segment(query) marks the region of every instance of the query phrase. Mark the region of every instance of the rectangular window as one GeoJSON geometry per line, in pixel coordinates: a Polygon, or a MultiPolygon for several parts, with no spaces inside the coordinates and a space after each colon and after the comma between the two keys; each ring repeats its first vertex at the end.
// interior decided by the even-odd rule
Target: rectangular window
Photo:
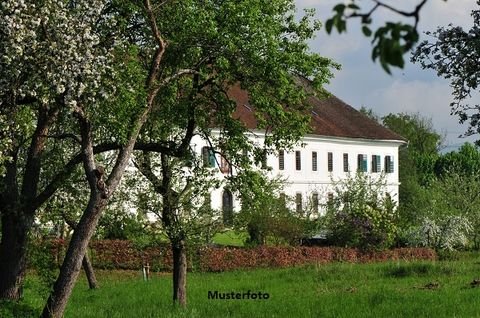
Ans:
{"type": "Polygon", "coordinates": [[[312,209],[313,213],[318,214],[319,208],[319,197],[317,192],[314,192],[312,195],[312,209]]]}
{"type": "Polygon", "coordinates": [[[215,167],[216,160],[214,150],[209,147],[203,147],[202,150],[202,157],[203,165],[206,167],[215,167]]]}
{"type": "Polygon", "coordinates": [[[295,151],[295,156],[296,170],[301,170],[301,152],[299,151],[295,151]]]}
{"type": "Polygon", "coordinates": [[[227,174],[231,173],[231,169],[230,164],[227,159],[225,159],[222,155],[221,160],[221,162],[220,169],[222,173],[227,174]]]}
{"type": "Polygon", "coordinates": [[[372,155],[372,161],[371,165],[372,167],[372,171],[373,173],[377,173],[381,171],[381,157],[378,155],[372,155]]]}
{"type": "Polygon", "coordinates": [[[329,192],[327,195],[327,207],[329,210],[333,209],[334,205],[334,197],[333,193],[329,192]]]}
{"type": "Polygon", "coordinates": [[[296,193],[296,201],[295,199],[296,205],[296,212],[300,214],[300,212],[301,214],[303,209],[302,202],[302,194],[300,193],[296,193]]]}
{"type": "Polygon", "coordinates": [[[317,152],[312,152],[312,171],[317,171],[317,152]]]}
{"type": "Polygon", "coordinates": [[[285,168],[285,155],[284,150],[280,150],[279,153],[279,170],[284,170],[285,168]]]}
{"type": "Polygon", "coordinates": [[[393,173],[394,171],[394,164],[393,157],[391,156],[385,156],[384,161],[384,168],[386,173],[393,173]]]}
{"type": "Polygon", "coordinates": [[[331,172],[333,171],[333,154],[332,152],[328,152],[328,171],[331,172]]]}
{"type": "Polygon", "coordinates": [[[357,161],[357,170],[361,172],[366,172],[368,171],[367,166],[367,155],[365,154],[358,154],[357,161]]]}
{"type": "Polygon", "coordinates": [[[268,168],[267,161],[267,152],[265,149],[262,153],[261,164],[262,169],[266,169],[268,168]]]}
{"type": "Polygon", "coordinates": [[[349,168],[348,153],[344,153],[343,156],[343,171],[345,172],[349,172],[349,168]]]}

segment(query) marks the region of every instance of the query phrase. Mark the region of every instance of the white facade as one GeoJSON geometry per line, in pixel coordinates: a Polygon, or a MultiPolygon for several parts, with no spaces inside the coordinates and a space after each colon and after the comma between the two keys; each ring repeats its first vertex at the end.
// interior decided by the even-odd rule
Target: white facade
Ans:
{"type": "MultiPolygon", "coordinates": [[[[321,203],[326,201],[333,188],[332,181],[338,181],[344,179],[353,174],[359,169],[359,154],[366,163],[366,171],[374,177],[384,175],[386,183],[385,191],[389,193],[394,201],[398,201],[398,190],[399,186],[398,171],[398,148],[406,141],[398,140],[385,140],[306,135],[298,145],[288,152],[284,151],[267,157],[267,166],[271,168],[270,173],[271,177],[280,176],[287,181],[283,193],[293,199],[295,205],[300,201],[303,208],[316,196],[317,200],[321,203]]],[[[220,188],[211,192],[211,202],[212,208],[222,211],[225,204],[224,189],[220,188]]],[[[203,147],[208,147],[207,143],[198,136],[192,142],[193,147],[200,156],[203,147]]],[[[261,147],[264,138],[262,131],[253,131],[250,137],[261,147]]],[[[218,171],[218,177],[223,177],[218,164],[222,160],[217,154],[215,167],[218,171]]],[[[240,202],[233,197],[233,207],[235,211],[239,210],[240,202]]],[[[360,163],[365,169],[365,163],[360,163]]]]}

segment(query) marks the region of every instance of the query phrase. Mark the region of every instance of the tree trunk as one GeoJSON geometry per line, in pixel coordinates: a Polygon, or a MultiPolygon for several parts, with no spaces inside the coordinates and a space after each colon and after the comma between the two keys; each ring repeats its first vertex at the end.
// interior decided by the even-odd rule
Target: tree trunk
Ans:
{"type": "Polygon", "coordinates": [[[20,217],[16,214],[20,212],[4,211],[2,213],[2,235],[0,245],[0,299],[17,300],[22,296],[22,289],[26,268],[26,253],[28,238],[28,233],[33,221],[27,217],[20,217]]]}
{"type": "Polygon", "coordinates": [[[98,285],[94,270],[88,255],[88,252],[86,252],[82,262],[82,265],[88,281],[89,287],[91,289],[95,289],[99,286],[98,285]]]}
{"type": "MultiPolygon", "coordinates": [[[[85,255],[82,262],[82,266],[86,275],[90,289],[96,289],[98,286],[97,281],[94,270],[88,255],[88,252],[85,252],[85,255]]],[[[66,222],[71,229],[75,230],[77,226],[76,222],[71,219],[64,213],[62,215],[63,219],[62,224],[66,224],[63,222],[66,222]]]]}
{"type": "Polygon", "coordinates": [[[185,244],[184,240],[179,240],[178,242],[172,241],[173,263],[173,300],[174,304],[178,303],[180,306],[185,307],[186,305],[186,288],[187,266],[187,260],[186,255],[185,244]]]}
{"type": "Polygon", "coordinates": [[[61,267],[59,275],[54,285],[53,291],[47,301],[42,313],[42,317],[62,317],[69,298],[75,283],[78,277],[87,248],[90,239],[93,234],[106,202],[97,195],[93,195],[86,209],[73,234],[63,263],[61,267]]]}

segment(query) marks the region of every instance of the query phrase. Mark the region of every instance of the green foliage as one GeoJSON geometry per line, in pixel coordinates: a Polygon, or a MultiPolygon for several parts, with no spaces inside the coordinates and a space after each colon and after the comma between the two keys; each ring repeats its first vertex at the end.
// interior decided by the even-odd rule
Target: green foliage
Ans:
{"type": "Polygon", "coordinates": [[[245,244],[252,246],[267,244],[269,242],[276,244],[289,244],[294,245],[300,243],[300,239],[306,235],[306,225],[308,221],[303,215],[294,215],[287,207],[287,203],[285,198],[278,195],[283,187],[283,181],[279,179],[272,179],[258,171],[253,171],[249,170],[237,175],[233,178],[232,183],[237,190],[242,204],[241,210],[236,217],[236,227],[241,230],[245,229],[249,236],[245,244]]]}
{"type": "Polygon", "coordinates": [[[327,239],[332,243],[339,246],[357,247],[363,249],[378,249],[387,248],[391,246],[394,240],[397,229],[397,218],[396,205],[389,195],[384,192],[385,181],[382,178],[375,180],[363,173],[359,172],[354,177],[350,176],[344,181],[336,182],[333,199],[326,204],[327,212],[324,220],[327,232],[327,239]]]}
{"type": "Polygon", "coordinates": [[[399,113],[397,114],[389,114],[382,118],[383,124],[390,129],[402,136],[408,140],[408,147],[410,151],[421,154],[426,154],[428,155],[437,153],[443,142],[443,138],[434,128],[431,119],[423,117],[418,113],[399,113]]]}
{"type": "Polygon", "coordinates": [[[403,226],[410,244],[417,244],[433,247],[437,249],[448,249],[472,247],[478,249],[480,245],[479,238],[480,229],[478,220],[480,216],[478,212],[480,208],[480,199],[478,194],[480,193],[479,174],[480,153],[472,144],[465,144],[459,150],[439,156],[434,163],[436,175],[423,187],[418,191],[422,195],[417,197],[417,203],[413,202],[413,213],[410,217],[410,223],[404,221],[403,226]]]}
{"type": "Polygon", "coordinates": [[[404,62],[403,55],[410,51],[413,46],[418,40],[419,36],[415,28],[411,25],[400,23],[395,23],[387,22],[385,26],[378,28],[374,35],[372,42],[374,44],[372,52],[372,60],[374,61],[378,58],[382,67],[387,73],[391,73],[389,65],[404,68],[404,62]]]}
{"type": "Polygon", "coordinates": [[[118,211],[110,209],[110,210],[103,214],[98,226],[97,235],[105,239],[132,239],[138,237],[142,237],[147,226],[147,220],[140,214],[131,213],[124,211],[118,211]]]}
{"type": "Polygon", "coordinates": [[[462,145],[457,151],[453,151],[445,154],[439,157],[435,164],[435,173],[439,176],[443,176],[448,175],[449,171],[453,169],[454,170],[459,173],[465,174],[466,176],[470,175],[474,176],[480,169],[480,152],[478,147],[472,144],[467,142],[462,145]]]}
{"type": "Polygon", "coordinates": [[[435,179],[435,164],[439,156],[438,152],[441,147],[443,138],[433,127],[431,120],[423,117],[419,114],[400,113],[398,114],[389,114],[382,118],[383,124],[390,129],[402,136],[408,141],[407,145],[400,148],[399,153],[399,221],[402,228],[407,228],[414,224],[419,225],[422,221],[424,211],[428,210],[429,194],[429,186],[435,179]]]}
{"type": "Polygon", "coordinates": [[[373,109],[365,107],[366,106],[361,106],[360,110],[359,108],[360,113],[364,114],[364,115],[373,120],[381,124],[381,120],[380,116],[376,114],[373,110],[373,109]]]}
{"type": "Polygon", "coordinates": [[[57,265],[53,255],[54,245],[51,240],[45,239],[41,239],[39,240],[32,240],[28,247],[28,256],[29,264],[35,271],[40,279],[40,284],[36,286],[36,292],[43,297],[48,296],[52,289],[57,276],[57,265]]]}
{"type": "Polygon", "coordinates": [[[478,75],[480,54],[479,46],[480,24],[480,1],[477,0],[477,7],[470,13],[473,20],[473,25],[466,31],[462,27],[451,25],[438,27],[434,32],[426,32],[429,39],[422,42],[414,51],[411,59],[414,63],[418,63],[425,69],[430,69],[436,71],[437,75],[448,80],[452,89],[452,93],[453,101],[450,103],[452,115],[457,115],[461,123],[468,123],[468,128],[465,135],[471,135],[480,132],[480,115],[478,111],[478,105],[471,105],[471,97],[477,95],[480,82],[478,75]]]}
{"type": "Polygon", "coordinates": [[[378,59],[383,69],[389,74],[391,74],[390,66],[404,68],[404,60],[403,56],[412,49],[415,44],[419,39],[417,28],[419,18],[418,14],[426,1],[421,2],[410,12],[399,10],[394,7],[380,1],[373,1],[372,8],[368,10],[363,11],[358,2],[352,0],[345,4],[341,3],[337,4],[333,7],[334,16],[326,21],[325,26],[326,31],[330,34],[334,28],[340,33],[347,31],[347,21],[352,18],[361,18],[361,30],[365,37],[373,37],[371,42],[373,47],[372,52],[372,60],[375,61],[378,59]],[[372,18],[373,14],[380,8],[389,10],[399,15],[407,17],[413,17],[415,20],[414,24],[407,24],[400,22],[391,22],[387,21],[384,26],[380,26],[375,30],[371,29],[373,19],[372,18]]]}

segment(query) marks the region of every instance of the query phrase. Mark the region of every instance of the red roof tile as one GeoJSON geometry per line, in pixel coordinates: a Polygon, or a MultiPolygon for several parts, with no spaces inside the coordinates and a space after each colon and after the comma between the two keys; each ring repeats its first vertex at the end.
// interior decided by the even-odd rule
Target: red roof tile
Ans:
{"type": "MultiPolygon", "coordinates": [[[[311,122],[312,134],[323,136],[352,138],[356,138],[378,140],[391,140],[406,141],[406,139],[376,122],[344,102],[335,96],[331,95],[327,98],[309,97],[308,102],[312,105],[311,122]]],[[[257,128],[257,120],[255,119],[253,106],[249,104],[248,93],[236,86],[229,90],[229,96],[237,102],[237,108],[233,116],[241,120],[249,129],[253,129],[257,128]]]]}

